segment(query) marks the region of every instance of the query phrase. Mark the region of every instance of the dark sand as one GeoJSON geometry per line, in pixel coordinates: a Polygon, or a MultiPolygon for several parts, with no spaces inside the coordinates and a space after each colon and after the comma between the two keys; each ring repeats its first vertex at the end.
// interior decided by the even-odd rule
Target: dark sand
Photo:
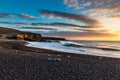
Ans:
{"type": "Polygon", "coordinates": [[[25,42],[23,41],[0,41],[0,80],[120,80],[120,59],[110,58],[100,57],[84,55],[71,54],[63,52],[59,52],[55,51],[42,49],[32,48],[24,46],[25,42]]]}

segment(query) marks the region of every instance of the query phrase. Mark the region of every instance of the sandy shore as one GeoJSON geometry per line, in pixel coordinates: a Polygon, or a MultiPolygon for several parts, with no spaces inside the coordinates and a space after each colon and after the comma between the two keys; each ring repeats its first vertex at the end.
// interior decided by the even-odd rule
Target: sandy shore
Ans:
{"type": "Polygon", "coordinates": [[[0,43],[0,80],[120,80],[120,59],[110,58],[100,57],[84,55],[72,54],[66,53],[64,52],[60,52],[49,50],[42,49],[27,47],[23,45],[27,42],[21,41],[7,41],[1,40],[0,43]]]}

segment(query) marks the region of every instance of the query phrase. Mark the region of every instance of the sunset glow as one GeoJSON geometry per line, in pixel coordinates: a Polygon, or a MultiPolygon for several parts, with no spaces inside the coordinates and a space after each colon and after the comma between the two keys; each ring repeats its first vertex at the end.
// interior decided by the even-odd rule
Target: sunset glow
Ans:
{"type": "Polygon", "coordinates": [[[99,41],[120,41],[120,36],[116,37],[83,37],[85,38],[73,37],[67,39],[74,40],[90,40],[94,41],[92,40],[99,41]]]}

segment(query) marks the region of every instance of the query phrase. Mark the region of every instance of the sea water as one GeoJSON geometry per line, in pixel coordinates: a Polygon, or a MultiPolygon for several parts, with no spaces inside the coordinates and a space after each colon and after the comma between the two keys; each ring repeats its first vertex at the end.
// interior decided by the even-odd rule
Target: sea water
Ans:
{"type": "Polygon", "coordinates": [[[48,49],[59,51],[74,53],[79,54],[85,54],[89,55],[102,56],[109,57],[120,58],[120,42],[118,41],[60,41],[56,42],[52,41],[53,42],[27,42],[29,43],[25,46],[34,47],[48,49]]]}

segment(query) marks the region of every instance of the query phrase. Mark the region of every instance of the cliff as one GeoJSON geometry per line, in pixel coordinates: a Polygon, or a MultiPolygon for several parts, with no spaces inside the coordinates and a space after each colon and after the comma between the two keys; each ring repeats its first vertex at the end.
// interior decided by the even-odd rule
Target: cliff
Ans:
{"type": "Polygon", "coordinates": [[[7,28],[0,27],[0,39],[14,39],[21,40],[34,41],[43,41],[44,40],[42,36],[40,35],[42,34],[38,34],[29,32],[23,32],[18,30],[7,28]]]}
{"type": "Polygon", "coordinates": [[[66,40],[64,38],[50,37],[42,37],[42,35],[40,34],[28,32],[23,32],[18,30],[7,28],[0,27],[0,39],[14,39],[21,40],[34,41],[47,41],[56,40],[54,41],[62,40],[66,40]]]}
{"type": "Polygon", "coordinates": [[[21,32],[21,31],[9,28],[6,28],[0,27],[0,39],[15,39],[17,34],[21,32]]]}

